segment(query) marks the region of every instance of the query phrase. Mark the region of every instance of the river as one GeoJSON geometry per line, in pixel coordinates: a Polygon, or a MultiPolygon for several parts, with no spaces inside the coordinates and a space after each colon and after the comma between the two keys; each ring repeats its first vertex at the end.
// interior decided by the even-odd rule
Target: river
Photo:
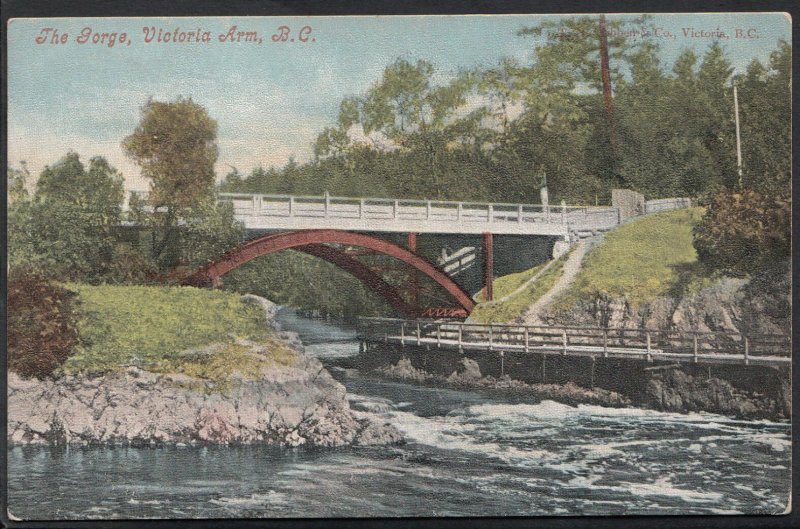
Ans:
{"type": "MultiPolygon", "coordinates": [[[[539,402],[477,392],[440,389],[376,380],[352,370],[330,369],[347,388],[352,407],[372,413],[402,430],[408,442],[399,446],[319,450],[260,447],[65,448],[15,447],[9,451],[9,511],[21,519],[146,518],[473,516],[781,513],[789,502],[791,437],[789,422],[743,421],[712,414],[676,414],[637,409],[615,409],[584,405],[576,408],[550,401],[539,402]]],[[[354,329],[299,317],[284,309],[276,316],[282,327],[299,332],[308,352],[328,363],[359,352],[354,329]]]]}

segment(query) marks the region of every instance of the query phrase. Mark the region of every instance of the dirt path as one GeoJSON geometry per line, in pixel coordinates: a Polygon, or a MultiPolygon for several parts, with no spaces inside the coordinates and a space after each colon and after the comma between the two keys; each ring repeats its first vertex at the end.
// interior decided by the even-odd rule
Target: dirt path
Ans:
{"type": "Polygon", "coordinates": [[[583,258],[586,253],[588,244],[586,240],[581,240],[576,243],[570,255],[564,265],[562,274],[550,290],[543,295],[532,305],[526,310],[523,316],[523,323],[530,325],[538,325],[544,323],[538,318],[545,307],[551,303],[554,299],[568,288],[574,281],[581,268],[583,258]]]}

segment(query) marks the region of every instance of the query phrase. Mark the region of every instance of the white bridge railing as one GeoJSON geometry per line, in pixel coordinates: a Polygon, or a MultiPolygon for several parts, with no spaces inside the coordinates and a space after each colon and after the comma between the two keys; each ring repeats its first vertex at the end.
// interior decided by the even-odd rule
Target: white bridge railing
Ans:
{"type": "Polygon", "coordinates": [[[567,235],[573,230],[605,231],[618,225],[618,214],[616,208],[581,206],[550,206],[502,203],[482,203],[445,201],[319,196],[265,195],[220,193],[219,200],[232,203],[236,218],[244,223],[246,228],[312,228],[323,227],[372,231],[477,233],[486,232],[515,234],[567,235]]]}

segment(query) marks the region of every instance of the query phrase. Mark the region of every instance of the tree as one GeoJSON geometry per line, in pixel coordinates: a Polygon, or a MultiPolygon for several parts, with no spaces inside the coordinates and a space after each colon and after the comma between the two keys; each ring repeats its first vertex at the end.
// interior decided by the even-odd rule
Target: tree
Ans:
{"type": "Polygon", "coordinates": [[[216,142],[217,122],[209,117],[205,109],[190,98],[178,98],[172,102],[161,102],[150,99],[141,109],[142,118],[134,132],[123,140],[122,145],[125,153],[141,167],[142,175],[151,180],[148,202],[155,212],[151,217],[151,228],[154,232],[153,258],[164,265],[163,258],[168,247],[177,243],[178,220],[188,211],[213,195],[215,176],[214,167],[218,154],[216,142]]]}
{"type": "Polygon", "coordinates": [[[22,169],[15,169],[11,167],[7,167],[7,202],[10,205],[19,200],[27,200],[29,196],[28,192],[26,188],[27,182],[30,175],[25,162],[20,162],[22,169]]]}
{"type": "MultiPolygon", "coordinates": [[[[382,78],[368,90],[365,96],[358,101],[358,115],[365,134],[376,132],[389,141],[392,147],[408,155],[403,158],[413,166],[417,166],[421,171],[410,170],[403,191],[405,196],[425,196],[435,198],[445,198],[450,183],[447,161],[450,144],[462,140],[464,133],[471,129],[470,122],[474,124],[474,115],[459,115],[456,111],[466,103],[466,95],[473,81],[468,74],[457,75],[447,83],[438,85],[433,82],[435,67],[422,59],[413,64],[403,59],[398,59],[384,70],[382,78]]],[[[343,106],[343,113],[348,121],[354,117],[353,104],[343,106]]]]}
{"type": "Polygon", "coordinates": [[[737,81],[739,97],[743,164],[743,178],[745,186],[772,195],[789,197],[791,189],[791,45],[781,40],[777,49],[772,53],[767,67],[754,59],[748,67],[745,75],[737,81]]]}
{"type": "Polygon", "coordinates": [[[76,153],[70,152],[57,163],[45,168],[38,179],[34,196],[30,199],[16,200],[9,209],[9,262],[13,267],[32,268],[50,276],[95,281],[100,280],[112,260],[115,241],[113,230],[120,220],[123,195],[123,177],[101,157],[91,158],[88,172],[76,153]]]}
{"type": "Polygon", "coordinates": [[[791,199],[767,195],[748,189],[739,191],[726,190],[715,194],[709,202],[703,219],[694,229],[694,243],[700,262],[710,269],[737,276],[749,274],[789,259],[791,252],[791,199]]]}

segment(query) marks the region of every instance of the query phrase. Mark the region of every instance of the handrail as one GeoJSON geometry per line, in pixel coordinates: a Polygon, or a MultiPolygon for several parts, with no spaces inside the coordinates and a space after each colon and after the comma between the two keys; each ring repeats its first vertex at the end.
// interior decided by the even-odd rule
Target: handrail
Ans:
{"type": "Polygon", "coordinates": [[[320,201],[327,199],[332,202],[336,201],[347,203],[357,204],[361,201],[368,203],[381,203],[392,204],[396,202],[400,205],[409,205],[414,204],[422,206],[429,204],[433,206],[444,206],[486,208],[490,206],[504,208],[517,208],[521,206],[531,208],[541,208],[554,214],[559,214],[563,210],[572,211],[606,212],[616,209],[609,206],[571,205],[562,206],[558,205],[526,204],[516,203],[494,202],[451,201],[443,200],[405,199],[398,199],[379,197],[345,197],[329,195],[301,195],[267,194],[229,193],[218,193],[218,197],[225,199],[241,198],[250,200],[255,197],[278,200],[287,200],[291,198],[295,200],[320,201]]]}
{"type": "Polygon", "coordinates": [[[393,318],[359,318],[359,333],[365,340],[375,335],[385,342],[399,341],[404,346],[407,341],[401,330],[409,325],[419,330],[415,333],[413,344],[436,344],[436,348],[452,346],[477,348],[492,351],[512,350],[528,352],[551,353],[556,350],[563,354],[601,356],[633,357],[653,361],[653,357],[698,362],[718,361],[752,363],[782,366],[791,361],[791,341],[789,335],[762,333],[746,334],[735,332],[681,332],[673,330],[503,324],[482,324],[430,319],[405,320],[393,318]],[[399,325],[401,337],[394,336],[399,325]]]}

